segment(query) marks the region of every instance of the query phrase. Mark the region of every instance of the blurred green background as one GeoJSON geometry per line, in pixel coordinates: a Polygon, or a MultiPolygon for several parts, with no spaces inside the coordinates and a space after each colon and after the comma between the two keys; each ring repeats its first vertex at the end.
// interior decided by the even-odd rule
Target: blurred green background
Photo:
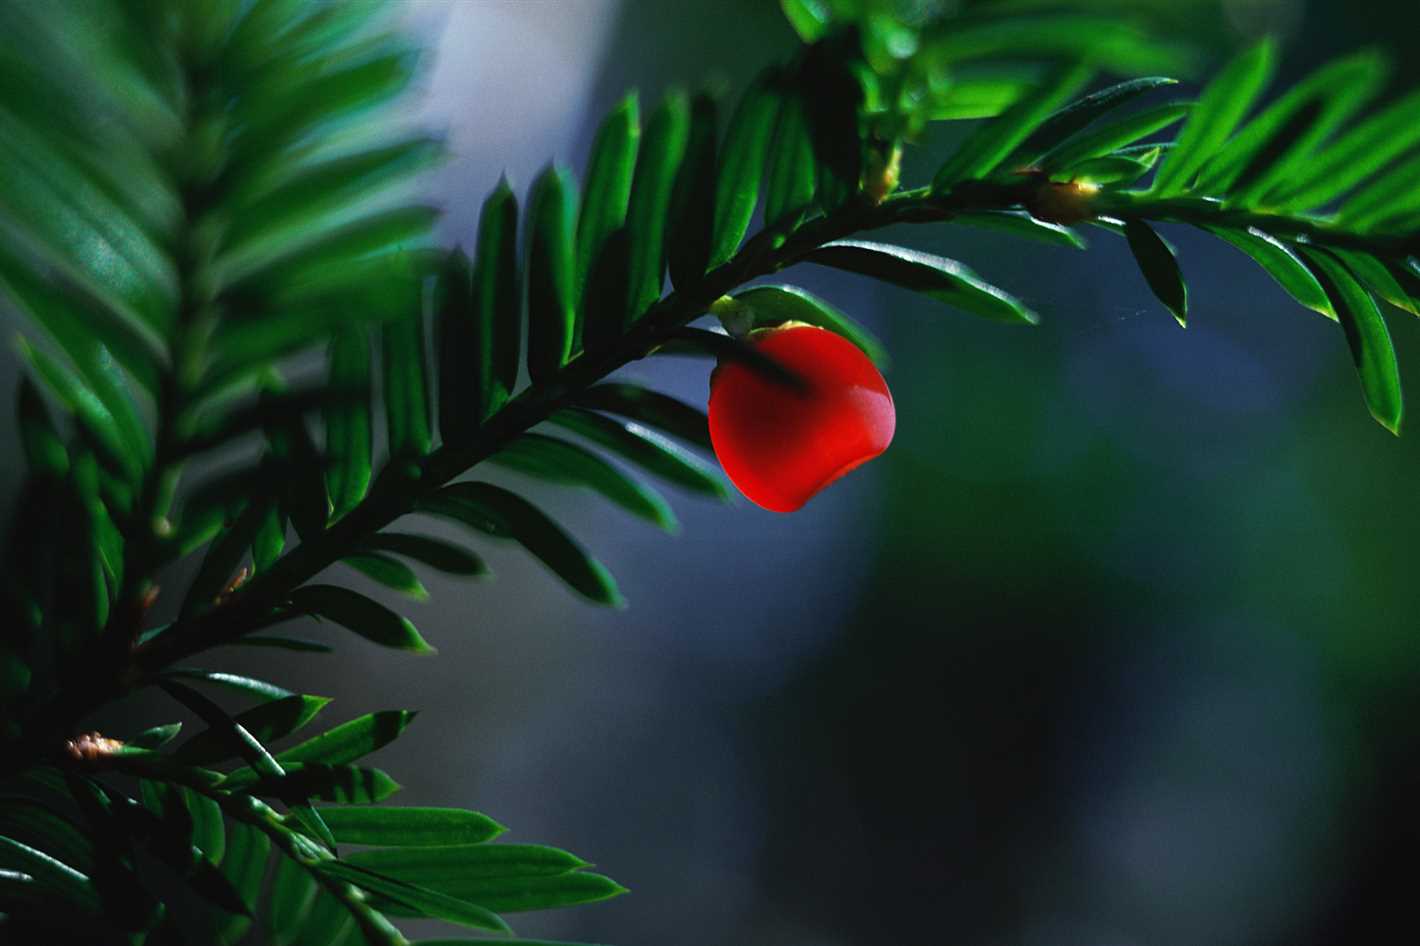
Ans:
{"type": "MultiPolygon", "coordinates": [[[[469,586],[429,576],[433,602],[408,609],[441,656],[421,661],[349,642],[335,657],[283,656],[277,668],[228,652],[222,665],[337,698],[335,718],[398,705],[425,712],[380,762],[407,786],[401,802],[475,806],[513,827],[508,839],[560,844],[588,857],[634,892],[609,904],[524,919],[520,934],[649,946],[848,944],[1313,944],[1363,941],[1410,925],[1420,783],[1420,584],[1411,550],[1420,535],[1420,433],[1394,439],[1368,418],[1338,326],[1298,307],[1236,250],[1187,230],[1169,229],[1192,285],[1193,324],[1183,332],[1153,300],[1119,239],[1099,231],[1086,254],[938,225],[883,236],[963,260],[1046,316],[1035,331],[991,325],[890,288],[807,267],[786,274],[874,326],[893,350],[898,439],[887,454],[789,517],[681,498],[684,535],[671,540],[581,497],[498,473],[556,513],[616,572],[632,606],[624,614],[589,610],[515,551],[489,550],[497,581],[469,586]]],[[[479,202],[504,170],[522,188],[552,154],[579,166],[599,114],[631,85],[652,102],[669,83],[721,79],[736,87],[795,42],[772,0],[493,2],[408,2],[409,23],[436,44],[419,119],[446,128],[455,159],[430,181],[448,241],[471,240],[479,202]]],[[[1261,30],[1283,36],[1286,80],[1359,45],[1379,44],[1397,55],[1396,89],[1416,86],[1420,67],[1403,47],[1415,24],[1413,2],[1233,0],[1189,5],[1187,18],[1215,61],[1261,30]]],[[[625,372],[703,404],[706,366],[672,359],[625,372]]],[[[1409,389],[1420,392],[1420,325],[1392,309],[1391,324],[1409,389]]],[[[148,699],[94,720],[115,736],[173,715],[170,706],[148,699]]],[[[961,131],[947,129],[908,152],[904,181],[924,181],[961,131]]],[[[0,486],[15,495],[18,449],[8,428],[0,486]]],[[[350,571],[339,579],[381,595],[350,571]]]]}

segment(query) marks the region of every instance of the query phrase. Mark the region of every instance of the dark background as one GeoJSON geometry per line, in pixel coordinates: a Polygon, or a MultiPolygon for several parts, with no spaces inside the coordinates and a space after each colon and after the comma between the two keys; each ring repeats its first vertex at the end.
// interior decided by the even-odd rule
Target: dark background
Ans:
{"type": "MultiPolygon", "coordinates": [[[[1394,439],[1367,417],[1339,327],[1297,306],[1237,251],[1187,230],[1169,229],[1192,285],[1193,316],[1185,332],[1153,301],[1120,241],[1100,231],[1086,255],[938,225],[883,236],[961,259],[1030,302],[1046,318],[1035,331],[990,325],[903,292],[808,268],[787,274],[875,327],[891,347],[899,432],[890,452],[789,517],[677,497],[684,535],[672,540],[585,496],[498,474],[561,517],[615,571],[632,606],[622,613],[589,609],[518,551],[488,548],[497,580],[469,585],[428,576],[433,602],[403,606],[441,653],[436,659],[392,656],[351,638],[334,657],[217,654],[205,662],[335,698],[331,722],[379,708],[420,707],[420,720],[376,761],[407,786],[399,802],[472,806],[511,826],[508,839],[568,846],[634,890],[612,903],[514,920],[520,934],[648,946],[851,944],[1303,944],[1362,941],[1413,925],[1420,759],[1420,587],[1411,550],[1420,535],[1417,434],[1394,439]]],[[[579,167],[600,112],[633,85],[649,108],[668,84],[722,78],[738,89],[758,67],[791,51],[794,39],[769,0],[494,2],[409,3],[411,25],[439,39],[420,118],[446,128],[455,158],[428,186],[447,207],[446,239],[470,241],[480,200],[504,170],[521,189],[552,154],[579,167]]],[[[1396,88],[1415,87],[1411,4],[1243,1],[1199,7],[1193,20],[1215,60],[1262,28],[1281,32],[1286,80],[1368,42],[1398,53],[1396,88]]],[[[707,368],[669,360],[624,372],[703,404],[707,368]]],[[[151,698],[95,721],[116,736],[182,714],[151,698]]],[[[1420,326],[1390,312],[1405,381],[1420,392],[1420,326]]],[[[946,131],[908,154],[906,183],[925,180],[951,147],[946,131]]],[[[19,452],[7,427],[0,484],[14,496],[19,452]]],[[[338,579],[380,595],[348,570],[338,579]]]]}

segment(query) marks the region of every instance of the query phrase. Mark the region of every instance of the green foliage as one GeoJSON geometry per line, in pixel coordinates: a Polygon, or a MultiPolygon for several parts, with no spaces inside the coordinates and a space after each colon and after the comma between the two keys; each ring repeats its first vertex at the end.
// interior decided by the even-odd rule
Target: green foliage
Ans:
{"type": "Polygon", "coordinates": [[[621,101],[604,119],[592,146],[575,235],[575,289],[578,305],[572,343],[574,355],[580,347],[601,350],[605,337],[626,321],[629,255],[627,215],[641,132],[639,101],[634,91],[621,101]]]}
{"type": "Polygon", "coordinates": [[[789,283],[755,283],[803,261],[864,275],[992,320],[1030,325],[1037,315],[962,263],[856,235],[898,223],[979,226],[1050,245],[1084,249],[1080,223],[1124,236],[1149,287],[1182,324],[1190,302],[1184,276],[1158,225],[1194,226],[1240,249],[1302,305],[1338,321],[1376,420],[1398,433],[1404,407],[1383,305],[1420,312],[1419,95],[1406,95],[1367,115],[1387,68],[1372,52],[1329,63],[1254,113],[1277,57],[1270,42],[1243,52],[1193,99],[1158,101],[1190,59],[1132,15],[1072,12],[1058,3],[979,5],[951,17],[905,19],[885,0],[783,0],[804,45],[788,62],[768,66],[736,102],[671,90],[641,125],[637,96],[622,98],[601,124],[579,188],[570,169],[548,165],[523,204],[505,180],[488,195],[467,252],[431,246],[435,210],[404,199],[403,188],[443,153],[436,140],[398,135],[386,115],[413,78],[418,54],[380,24],[378,4],[94,0],[84,4],[7,4],[0,17],[0,292],[29,322],[17,422],[28,470],[9,543],[0,638],[0,732],[10,764],[0,779],[0,918],[11,941],[236,942],[258,921],[272,943],[405,943],[391,918],[426,917],[506,933],[504,913],[592,903],[625,889],[557,848],[492,843],[503,827],[472,810],[382,805],[400,786],[364,759],[402,735],[412,711],[368,712],[281,749],[269,747],[312,725],[329,701],[254,678],[181,664],[223,643],[319,653],[331,645],[260,631],[313,616],[389,649],[433,653],[411,621],[379,600],[314,578],[341,562],[388,590],[423,599],[422,567],[469,578],[488,574],[478,550],[488,539],[521,546],[573,592],[600,605],[624,603],[615,579],[571,531],[514,490],[463,476],[486,461],[541,483],[582,487],[663,530],[677,529],[673,506],[643,474],[717,502],[732,498],[723,476],[695,452],[712,447],[702,409],[608,375],[642,356],[689,354],[743,362],[777,384],[803,382],[738,337],[689,325],[708,311],[736,330],[800,320],[842,334],[885,367],[883,346],[836,306],[789,283]],[[74,735],[78,721],[99,704],[155,684],[202,718],[206,728],[177,744],[178,724],[156,726],[123,743],[74,735]],[[927,185],[898,190],[900,152],[933,121],[979,120],[927,185]],[[154,627],[147,613],[173,562],[202,553],[173,623],[154,627]],[[405,514],[448,518],[468,531],[459,542],[387,528],[405,514]],[[325,352],[323,381],[291,388],[285,377],[303,356],[325,352]],[[185,465],[200,454],[236,458],[194,486],[185,465]],[[205,694],[212,685],[244,701],[230,713],[205,694]],[[140,867],[155,860],[177,881],[156,886],[140,867]]]}
{"type": "Polygon", "coordinates": [[[395,457],[420,456],[428,453],[432,443],[423,327],[421,318],[412,317],[385,324],[382,334],[381,363],[384,369],[382,391],[386,409],[386,432],[389,452],[395,457]]]}
{"type": "Polygon", "coordinates": [[[814,147],[806,105],[800,95],[787,95],[783,100],[776,120],[777,128],[767,163],[764,215],[765,224],[770,227],[795,226],[814,201],[817,186],[814,147]]]}
{"type": "Polygon", "coordinates": [[[628,274],[628,294],[625,311],[627,327],[660,298],[667,265],[666,231],[673,192],[686,150],[691,120],[691,105],[683,92],[672,90],[651,116],[637,159],[635,174],[629,197],[626,239],[630,256],[628,274]]]}
{"type": "Polygon", "coordinates": [[[555,522],[535,506],[506,489],[483,482],[462,482],[445,487],[424,501],[420,508],[424,511],[451,519],[489,537],[512,540],[523,546],[575,590],[593,602],[619,607],[625,604],[609,572],[555,522]]]}
{"type": "Polygon", "coordinates": [[[670,277],[676,288],[698,284],[709,265],[715,209],[716,187],[718,106],[712,96],[702,93],[693,97],[685,154],[674,184],[668,222],[667,260],[670,277]]]}
{"type": "Polygon", "coordinates": [[[265,681],[226,672],[217,672],[194,668],[174,668],[164,672],[164,677],[193,679],[227,688],[241,695],[264,701],[273,701],[287,698],[293,695],[290,691],[265,681]]]}
{"type": "Polygon", "coordinates": [[[1334,320],[1338,317],[1331,302],[1323,288],[1292,247],[1259,229],[1251,228],[1247,230],[1210,226],[1208,231],[1246,253],[1276,280],[1297,302],[1334,320]]]}
{"type": "Polygon", "coordinates": [[[409,651],[418,654],[432,654],[435,650],[427,644],[411,622],[385,606],[357,592],[331,585],[311,584],[298,589],[289,596],[291,610],[287,616],[305,614],[331,621],[374,643],[390,648],[409,651]]]}
{"type": "Polygon", "coordinates": [[[505,179],[485,200],[480,217],[475,261],[471,264],[460,250],[448,256],[436,285],[439,362],[439,423],[444,442],[455,443],[470,440],[482,422],[506,403],[516,384],[520,357],[519,302],[517,279],[517,200],[505,179]]]}
{"type": "Polygon", "coordinates": [[[958,214],[952,220],[957,225],[999,231],[1048,245],[1059,246],[1082,250],[1088,246],[1083,239],[1075,230],[1059,224],[1044,222],[1023,211],[977,211],[958,214]]]}
{"type": "Polygon", "coordinates": [[[1154,294],[1173,315],[1182,327],[1187,326],[1188,290],[1173,250],[1144,220],[1132,219],[1125,224],[1125,234],[1134,257],[1154,294]]]}
{"type": "Polygon", "coordinates": [[[690,452],[638,424],[622,422],[595,412],[569,408],[552,415],[551,422],[575,433],[617,454],[627,461],[685,489],[724,501],[732,496],[724,480],[690,452]]]}
{"type": "Polygon", "coordinates": [[[364,547],[407,557],[442,572],[468,577],[473,577],[487,574],[488,570],[480,558],[473,553],[453,543],[424,536],[382,532],[371,537],[363,543],[364,547]]]}
{"type": "MultiPolygon", "coordinates": [[[[1064,132],[1076,122],[1073,113],[1082,113],[1085,122],[1101,109],[1092,103],[1088,106],[1078,103],[1062,111],[1056,111],[1089,81],[1090,71],[1081,66],[1074,66],[1053,76],[1016,102],[995,121],[982,125],[938,172],[933,182],[934,189],[945,190],[960,181],[987,177],[1020,148],[1029,145],[1028,139],[1036,138],[1035,149],[1044,150],[1051,146],[1054,134],[1049,127],[1053,116],[1060,132],[1064,132]]],[[[1108,97],[1105,107],[1111,107],[1126,96],[1108,97]]]]}
{"type": "Polygon", "coordinates": [[[1275,53],[1273,44],[1269,41],[1259,44],[1230,64],[1207,88],[1193,110],[1175,146],[1164,161],[1154,182],[1153,192],[1162,197],[1183,192],[1192,176],[1219,153],[1264,87],[1272,69],[1275,53]]]}
{"type": "MultiPolygon", "coordinates": [[[[265,703],[232,717],[232,723],[241,726],[255,739],[264,742],[281,738],[305,726],[330,702],[329,698],[300,695],[293,695],[265,703]]],[[[193,736],[176,751],[175,756],[186,763],[203,764],[219,761],[240,754],[241,746],[229,733],[220,728],[206,730],[193,736]]]]}
{"type": "Polygon", "coordinates": [[[320,866],[323,872],[388,899],[380,904],[384,911],[390,913],[437,918],[463,926],[497,932],[510,932],[508,925],[491,910],[428,888],[408,883],[373,870],[366,870],[345,862],[330,862],[320,866]]]}
{"type": "Polygon", "coordinates": [[[428,593],[411,567],[398,559],[375,552],[350,554],[341,560],[343,564],[363,574],[372,580],[392,590],[399,592],[417,600],[427,600],[428,593]]]}
{"type": "Polygon", "coordinates": [[[353,509],[365,495],[370,482],[372,455],[372,424],[366,392],[370,386],[370,354],[368,338],[362,327],[342,329],[331,340],[328,353],[329,383],[333,388],[348,389],[359,393],[346,401],[332,403],[326,409],[324,418],[326,471],[326,483],[336,519],[353,509]]]}
{"type": "Polygon", "coordinates": [[[623,416],[681,439],[704,449],[710,449],[711,445],[705,414],[693,407],[664,394],[629,383],[609,382],[596,385],[582,392],[574,401],[578,406],[623,416]]]}
{"type": "Polygon", "coordinates": [[[636,516],[646,519],[661,528],[673,532],[678,529],[674,514],[665,500],[653,490],[623,474],[597,454],[574,443],[535,433],[527,433],[494,457],[493,462],[546,481],[587,487],[636,516]]]}
{"type": "Polygon", "coordinates": [[[782,86],[777,70],[769,70],[759,78],[743,96],[729,123],[717,162],[713,222],[710,243],[708,266],[714,268],[728,261],[736,252],[748,229],[759,200],[761,183],[779,112],[782,86]]]}
{"type": "Polygon", "coordinates": [[[1389,332],[1374,297],[1340,259],[1325,250],[1304,247],[1301,253],[1325,290],[1342,326],[1358,372],[1367,404],[1375,419],[1393,433],[1399,433],[1402,411],[1399,371],[1389,332]]]}
{"type": "Polygon", "coordinates": [[[576,259],[575,255],[576,183],[570,172],[557,166],[548,166],[535,181],[529,199],[527,250],[528,372],[535,384],[544,383],[562,369],[570,359],[579,340],[576,301],[576,259]]]}
{"type": "Polygon", "coordinates": [[[956,261],[904,248],[860,241],[836,241],[819,248],[807,256],[808,261],[864,275],[922,293],[947,304],[990,319],[1009,323],[1034,324],[1039,318],[1006,292],[986,283],[968,268],[956,261]]]}
{"type": "Polygon", "coordinates": [[[507,829],[483,814],[459,809],[419,807],[385,808],[331,808],[322,812],[338,842],[399,847],[442,847],[450,845],[473,845],[492,840],[507,829]]]}

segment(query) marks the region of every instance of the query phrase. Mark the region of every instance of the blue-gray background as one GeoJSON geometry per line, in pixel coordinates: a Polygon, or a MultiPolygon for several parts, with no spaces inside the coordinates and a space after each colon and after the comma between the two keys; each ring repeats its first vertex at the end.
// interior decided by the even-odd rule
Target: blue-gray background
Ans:
{"type": "MultiPolygon", "coordinates": [[[[408,659],[350,641],[332,658],[223,652],[208,662],[335,698],[333,721],[376,708],[420,707],[419,721],[376,760],[405,784],[402,802],[473,806],[512,826],[508,838],[570,847],[634,890],[608,904],[523,919],[520,934],[648,946],[922,943],[1297,944],[1360,940],[1405,916],[1414,889],[1420,756],[1420,592],[1412,550],[1420,536],[1416,433],[1397,441],[1367,418],[1339,328],[1294,305],[1237,251],[1184,230],[1171,231],[1192,284],[1193,324],[1184,332],[1152,300],[1119,241],[1101,232],[1086,255],[935,225],[884,236],[959,258],[1023,297],[1046,317],[1036,331],[986,324],[899,291],[809,269],[788,274],[877,328],[893,351],[898,437],[890,452],[789,517],[678,497],[682,536],[661,535],[586,496],[500,475],[560,516],[615,571],[632,606],[622,613],[589,609],[516,550],[487,549],[497,580],[469,585],[428,576],[433,602],[405,607],[441,655],[408,659]]],[[[446,130],[455,159],[429,182],[448,242],[471,239],[479,201],[504,171],[521,188],[553,154],[579,167],[599,114],[632,85],[649,107],[669,83],[722,78],[738,89],[759,66],[792,50],[793,38],[770,0],[496,2],[408,3],[409,23],[436,43],[419,118],[446,130]]],[[[1397,85],[1415,85],[1417,66],[1403,57],[1407,4],[1233,0],[1206,25],[1216,57],[1262,28],[1284,36],[1286,78],[1368,41],[1400,53],[1397,85]]],[[[673,360],[625,372],[702,404],[708,388],[703,364],[673,360]]],[[[1420,391],[1420,334],[1412,316],[1392,312],[1392,328],[1410,389],[1420,391]]],[[[114,733],[179,715],[154,699],[96,721],[114,733]]],[[[926,178],[950,142],[942,134],[908,155],[908,183],[926,178]]],[[[7,426],[0,485],[15,495],[17,448],[7,426]]],[[[348,571],[339,580],[382,595],[348,571]]]]}

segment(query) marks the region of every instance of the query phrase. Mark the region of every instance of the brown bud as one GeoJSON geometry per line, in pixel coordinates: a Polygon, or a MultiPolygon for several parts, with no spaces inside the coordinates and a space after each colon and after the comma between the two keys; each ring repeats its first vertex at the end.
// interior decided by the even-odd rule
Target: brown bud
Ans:
{"type": "Polygon", "coordinates": [[[1036,218],[1045,222],[1067,225],[1079,223],[1094,216],[1093,202],[1100,189],[1097,185],[1086,181],[1052,182],[1047,180],[1041,182],[1025,201],[1026,208],[1036,218]]]}
{"type": "Polygon", "coordinates": [[[116,753],[124,747],[124,743],[120,740],[105,737],[95,730],[66,741],[64,748],[67,754],[77,762],[86,763],[93,763],[116,753]]]}
{"type": "Polygon", "coordinates": [[[901,144],[896,142],[884,151],[872,146],[868,146],[863,179],[864,193],[874,205],[880,204],[888,196],[896,190],[899,182],[902,153],[901,144]]]}
{"type": "Polygon", "coordinates": [[[222,604],[248,581],[251,576],[251,570],[249,566],[243,566],[232,578],[221,592],[214,598],[214,604],[222,604]]]}

